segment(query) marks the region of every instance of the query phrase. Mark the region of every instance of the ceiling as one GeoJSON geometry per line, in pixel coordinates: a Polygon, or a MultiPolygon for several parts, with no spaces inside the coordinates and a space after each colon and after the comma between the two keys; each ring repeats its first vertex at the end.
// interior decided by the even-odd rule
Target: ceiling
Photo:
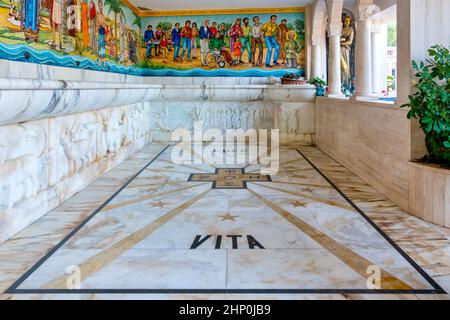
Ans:
{"type": "Polygon", "coordinates": [[[179,10],[202,9],[247,8],[268,8],[299,7],[314,3],[313,0],[128,0],[140,9],[146,8],[152,10],[179,10]]]}

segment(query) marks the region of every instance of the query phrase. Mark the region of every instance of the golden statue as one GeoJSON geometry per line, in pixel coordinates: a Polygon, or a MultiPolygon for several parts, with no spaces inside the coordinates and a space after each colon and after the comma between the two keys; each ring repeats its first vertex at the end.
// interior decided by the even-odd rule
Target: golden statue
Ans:
{"type": "Polygon", "coordinates": [[[350,16],[346,16],[344,19],[343,27],[340,41],[341,55],[341,72],[342,86],[349,87],[351,75],[350,66],[350,55],[351,49],[354,39],[354,31],[351,26],[352,20],[350,16]]]}

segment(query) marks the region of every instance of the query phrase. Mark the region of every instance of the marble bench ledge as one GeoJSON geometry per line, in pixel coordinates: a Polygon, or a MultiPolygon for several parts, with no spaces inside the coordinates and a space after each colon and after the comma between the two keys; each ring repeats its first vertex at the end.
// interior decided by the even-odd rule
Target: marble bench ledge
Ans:
{"type": "Polygon", "coordinates": [[[43,80],[0,78],[0,125],[6,125],[51,117],[77,113],[152,101],[160,94],[161,86],[157,85],[98,82],[65,81],[61,80],[43,80]]]}
{"type": "Polygon", "coordinates": [[[290,85],[268,84],[220,85],[213,85],[164,85],[159,96],[155,99],[161,101],[171,101],[224,102],[242,102],[257,101],[280,102],[315,102],[315,87],[311,85],[290,85]]]}
{"type": "Polygon", "coordinates": [[[220,85],[192,84],[182,85],[178,84],[170,85],[121,83],[107,82],[87,82],[77,81],[0,78],[0,125],[6,125],[58,116],[146,102],[178,101],[183,102],[239,102],[264,101],[277,103],[286,102],[313,102],[315,98],[315,87],[311,85],[303,85],[299,86],[272,84],[230,84],[220,85]]]}
{"type": "Polygon", "coordinates": [[[0,78],[0,90],[51,90],[82,89],[92,89],[90,90],[100,89],[161,89],[163,85],[151,84],[127,83],[117,82],[96,82],[78,81],[56,80],[43,80],[19,78],[0,78]]]}

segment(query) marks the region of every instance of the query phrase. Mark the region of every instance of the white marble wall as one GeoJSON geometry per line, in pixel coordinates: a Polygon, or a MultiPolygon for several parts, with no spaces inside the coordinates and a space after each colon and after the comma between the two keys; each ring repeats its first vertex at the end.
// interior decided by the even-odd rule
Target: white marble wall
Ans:
{"type": "Polygon", "coordinates": [[[151,139],[150,126],[150,104],[146,102],[136,104],[32,121],[0,127],[0,243],[40,217],[91,182],[96,178],[122,161],[148,143],[151,139]]]}

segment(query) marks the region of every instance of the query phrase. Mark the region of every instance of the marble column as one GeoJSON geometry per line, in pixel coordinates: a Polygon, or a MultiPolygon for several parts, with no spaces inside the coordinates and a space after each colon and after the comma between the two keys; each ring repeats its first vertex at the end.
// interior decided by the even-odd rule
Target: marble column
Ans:
{"type": "Polygon", "coordinates": [[[313,44],[312,47],[312,66],[311,70],[312,70],[311,74],[311,78],[318,77],[322,77],[321,70],[321,59],[322,59],[321,55],[321,51],[320,44],[313,44]]]}
{"type": "Polygon", "coordinates": [[[356,40],[357,38],[356,47],[356,96],[368,97],[372,95],[372,63],[371,55],[372,57],[371,44],[371,21],[366,19],[360,19],[357,25],[356,40]]]}
{"type": "Polygon", "coordinates": [[[372,24],[371,44],[372,54],[372,93],[379,95],[383,90],[387,90],[387,67],[386,63],[387,57],[387,37],[386,30],[386,24],[372,24]]]}
{"type": "Polygon", "coordinates": [[[342,85],[341,84],[341,77],[340,54],[340,32],[339,34],[331,35],[329,37],[329,57],[328,80],[328,84],[329,96],[343,96],[341,90],[342,85]]]}

